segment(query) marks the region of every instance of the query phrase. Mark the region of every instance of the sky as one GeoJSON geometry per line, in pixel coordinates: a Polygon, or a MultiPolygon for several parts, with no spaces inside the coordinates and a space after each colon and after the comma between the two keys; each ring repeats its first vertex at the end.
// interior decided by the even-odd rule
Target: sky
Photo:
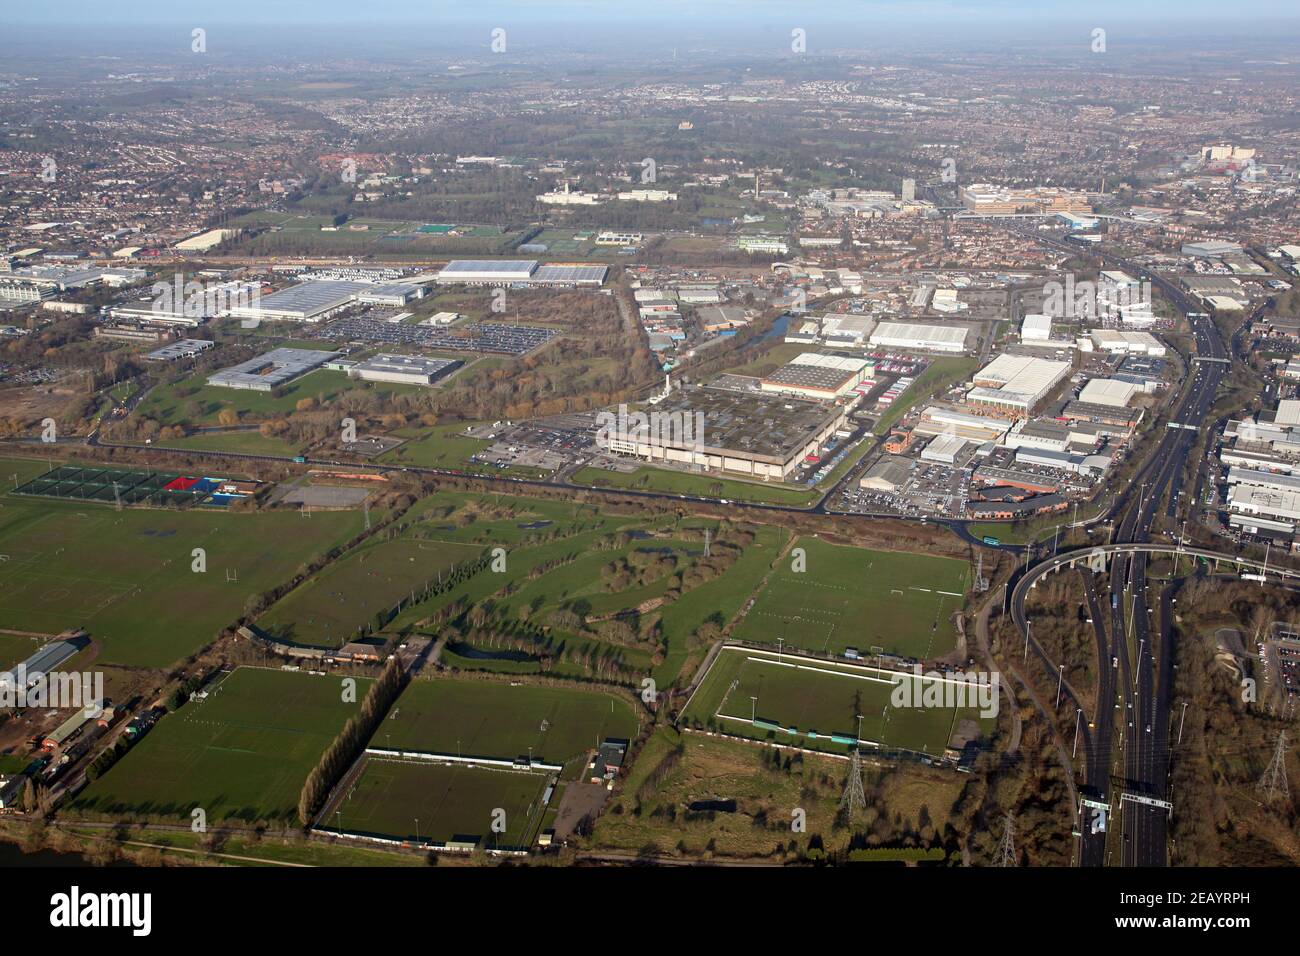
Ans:
{"type": "Polygon", "coordinates": [[[0,23],[58,25],[112,22],[124,24],[193,23],[196,18],[216,23],[284,23],[351,24],[407,22],[463,22],[491,17],[532,21],[723,21],[872,20],[930,25],[957,20],[969,21],[1034,22],[1087,19],[1100,20],[1193,21],[1239,24],[1250,20],[1266,30],[1267,21],[1280,17],[1300,19],[1300,5],[1291,0],[1255,0],[1246,10],[1219,0],[931,0],[621,0],[483,0],[472,4],[459,0],[208,0],[57,0],[41,3],[7,2],[0,7],[0,23]]]}
{"type": "Polygon", "coordinates": [[[792,29],[805,31],[807,53],[897,54],[1015,50],[1087,51],[1093,29],[1104,28],[1111,51],[1136,58],[1161,48],[1265,52],[1277,59],[1300,47],[1300,1],[1256,0],[1246,9],[1220,0],[461,0],[46,0],[37,3],[0,0],[0,47],[17,56],[61,52],[83,56],[119,56],[188,51],[192,29],[207,30],[211,52],[256,58],[268,55],[409,57],[414,50],[446,56],[483,54],[494,28],[507,30],[511,51],[525,55],[571,52],[593,55],[661,54],[669,49],[696,57],[714,52],[764,56],[789,54],[792,29]]]}

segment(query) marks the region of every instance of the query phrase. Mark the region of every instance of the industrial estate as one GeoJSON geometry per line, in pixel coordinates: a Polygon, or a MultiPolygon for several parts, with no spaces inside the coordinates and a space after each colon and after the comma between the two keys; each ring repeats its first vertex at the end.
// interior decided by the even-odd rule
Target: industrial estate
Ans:
{"type": "Polygon", "coordinates": [[[323,34],[321,54],[283,52],[272,32],[154,24],[41,43],[56,20],[15,20],[0,83],[0,846],[138,866],[893,868],[901,873],[974,868],[1287,867],[1300,863],[1296,726],[1300,702],[1300,70],[1292,34],[1270,28],[1189,50],[1152,26],[1078,30],[1025,13],[1026,46],[955,35],[927,48],[858,45],[861,23],[807,29],[764,10],[765,46],[622,13],[572,55],[563,37],[473,21],[419,54],[375,25],[323,34]]]}

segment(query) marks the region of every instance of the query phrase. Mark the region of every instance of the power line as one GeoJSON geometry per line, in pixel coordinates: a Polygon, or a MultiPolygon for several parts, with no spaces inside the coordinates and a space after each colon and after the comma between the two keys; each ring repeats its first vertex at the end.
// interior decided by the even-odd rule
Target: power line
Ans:
{"type": "Polygon", "coordinates": [[[1257,790],[1266,804],[1274,804],[1280,796],[1283,805],[1290,805],[1289,785],[1286,773],[1285,762],[1288,747],[1286,731],[1282,731],[1279,735],[1273,756],[1268,767],[1257,784],[1257,790]]]}
{"type": "Polygon", "coordinates": [[[862,780],[862,771],[859,750],[855,747],[852,753],[850,768],[844,791],[839,806],[840,811],[844,812],[847,819],[851,821],[856,813],[865,809],[866,803],[862,780]]]}
{"type": "Polygon", "coordinates": [[[1018,865],[1014,841],[1014,814],[1008,813],[1005,819],[1004,829],[999,852],[1000,858],[999,867],[1014,867],[1018,865]]]}

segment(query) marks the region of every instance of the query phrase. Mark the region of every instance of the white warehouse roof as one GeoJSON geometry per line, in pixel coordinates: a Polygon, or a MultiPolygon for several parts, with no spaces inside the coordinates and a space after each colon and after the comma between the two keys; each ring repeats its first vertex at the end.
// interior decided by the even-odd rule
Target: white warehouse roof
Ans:
{"type": "Polygon", "coordinates": [[[1052,320],[1049,315],[1041,314],[1028,314],[1023,319],[1021,329],[1021,340],[1038,341],[1047,341],[1050,337],[1052,326],[1052,320]]]}
{"type": "Polygon", "coordinates": [[[1116,407],[1126,407],[1136,393],[1140,392],[1140,387],[1134,383],[1113,379],[1096,378],[1089,381],[1080,392],[1079,401],[1087,403],[1116,407]]]}
{"type": "Polygon", "coordinates": [[[965,349],[970,330],[966,325],[945,325],[899,322],[880,322],[870,337],[870,344],[904,348],[927,349],[946,351],[961,351],[965,349]]]}

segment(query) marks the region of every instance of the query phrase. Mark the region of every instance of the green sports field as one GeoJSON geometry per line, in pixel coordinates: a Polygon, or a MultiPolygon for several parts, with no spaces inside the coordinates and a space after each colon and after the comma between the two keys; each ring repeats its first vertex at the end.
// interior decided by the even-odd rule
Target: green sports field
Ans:
{"type": "Polygon", "coordinates": [[[504,759],[532,756],[535,760],[564,765],[563,777],[572,780],[585,765],[586,754],[606,738],[633,739],[638,731],[638,717],[627,699],[603,692],[533,685],[518,685],[492,681],[439,679],[412,682],[369,742],[371,747],[504,759]]]}
{"type": "Polygon", "coordinates": [[[788,555],[760,592],[757,600],[735,632],[736,639],[776,645],[781,638],[785,646],[838,654],[851,647],[866,653],[876,646],[888,653],[931,660],[951,652],[957,636],[950,616],[964,605],[968,578],[967,564],[962,560],[899,552],[886,552],[832,545],[815,538],[802,538],[795,544],[806,551],[806,571],[794,572],[788,555]]]}
{"type": "Polygon", "coordinates": [[[895,675],[869,667],[784,655],[778,660],[772,653],[757,653],[733,646],[722,650],[682,715],[688,725],[713,729],[735,735],[835,753],[848,753],[858,735],[858,715],[862,715],[861,739],[886,749],[899,748],[935,755],[943,754],[958,718],[979,716],[976,710],[946,706],[892,707],[895,675]],[[754,725],[755,719],[777,727],[754,725]],[[849,740],[832,740],[831,735],[849,740]]]}
{"type": "Polygon", "coordinates": [[[248,597],[291,578],[295,568],[360,531],[363,519],[359,512],[323,512],[306,521],[294,513],[234,514],[216,510],[115,509],[101,504],[5,495],[0,504],[0,628],[55,634],[79,625],[101,644],[100,662],[149,667],[164,667],[210,643],[219,631],[240,617],[248,597]],[[207,572],[194,573],[192,551],[197,547],[205,550],[207,572]]]}
{"type": "Polygon", "coordinates": [[[365,544],[332,563],[289,593],[258,620],[258,627],[280,639],[296,643],[335,648],[356,637],[360,626],[372,624],[377,613],[386,611],[435,580],[437,575],[458,564],[473,563],[483,551],[475,545],[398,538],[365,544]]]}
{"type": "Polygon", "coordinates": [[[815,499],[815,493],[799,486],[776,483],[766,483],[699,475],[650,466],[642,466],[631,472],[614,471],[593,466],[585,466],[573,473],[571,480],[574,485],[621,489],[651,490],[672,494],[723,497],[729,500],[802,506],[811,505],[815,499]]]}
{"type": "Polygon", "coordinates": [[[7,669],[28,658],[42,647],[48,641],[18,635],[0,634],[0,670],[7,669]]]}
{"type": "Polygon", "coordinates": [[[528,848],[534,842],[545,808],[541,801],[551,777],[545,774],[412,761],[391,760],[370,756],[351,790],[338,802],[337,811],[321,822],[322,828],[393,839],[444,844],[451,841],[474,843],[487,848],[528,848]],[[492,832],[493,813],[504,810],[503,832],[492,832]]]}
{"type": "MultiPolygon", "coordinates": [[[[175,713],[166,716],[104,776],[90,784],[75,800],[70,809],[114,818],[189,819],[193,808],[204,808],[209,824],[265,821],[288,822],[295,818],[300,791],[307,775],[359,704],[344,702],[342,678],[241,667],[216,683],[207,700],[191,700],[175,713]]],[[[358,678],[355,699],[363,700],[370,681],[358,678]]]]}

